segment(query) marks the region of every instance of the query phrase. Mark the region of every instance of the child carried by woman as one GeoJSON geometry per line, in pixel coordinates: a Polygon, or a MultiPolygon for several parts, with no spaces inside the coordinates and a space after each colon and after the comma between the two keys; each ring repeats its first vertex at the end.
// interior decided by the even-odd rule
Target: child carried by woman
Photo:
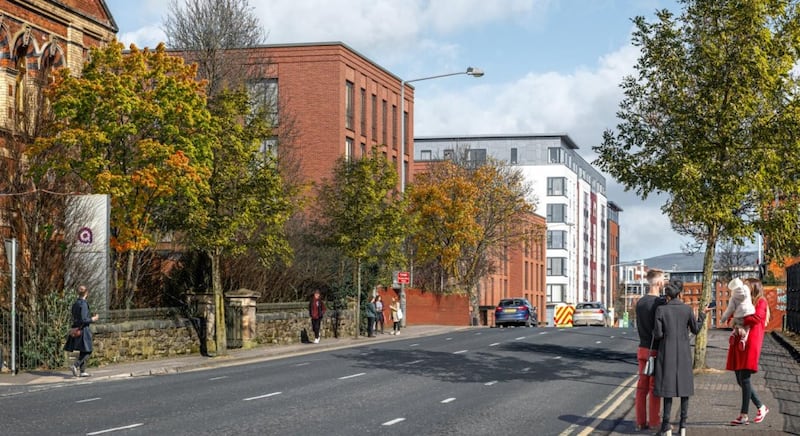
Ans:
{"type": "Polygon", "coordinates": [[[749,327],[745,324],[744,319],[755,314],[755,307],[752,301],[750,288],[738,278],[735,278],[728,283],[728,287],[731,293],[728,307],[722,315],[721,320],[723,323],[728,321],[732,316],[733,320],[733,331],[731,337],[731,345],[733,345],[738,341],[739,349],[744,351],[749,333],[749,327]]]}

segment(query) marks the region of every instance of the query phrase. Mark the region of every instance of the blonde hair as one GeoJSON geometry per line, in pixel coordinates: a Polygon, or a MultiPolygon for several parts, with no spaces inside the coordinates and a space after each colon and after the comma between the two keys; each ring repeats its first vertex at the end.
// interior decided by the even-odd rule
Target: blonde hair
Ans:
{"type": "MultiPolygon", "coordinates": [[[[751,292],[751,298],[754,305],[762,298],[766,300],[765,292],[761,280],[754,278],[747,278],[745,281],[750,288],[751,292]]],[[[766,312],[766,317],[764,321],[765,326],[768,324],[771,316],[769,305],[767,303],[766,312]]]]}

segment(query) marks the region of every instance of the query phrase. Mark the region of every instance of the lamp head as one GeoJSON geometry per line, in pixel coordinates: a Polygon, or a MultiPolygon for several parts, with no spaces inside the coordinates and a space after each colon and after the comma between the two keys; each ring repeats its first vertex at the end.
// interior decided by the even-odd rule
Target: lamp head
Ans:
{"type": "Polygon", "coordinates": [[[475,77],[482,77],[484,74],[483,70],[479,68],[472,67],[468,67],[466,71],[466,74],[475,77]]]}

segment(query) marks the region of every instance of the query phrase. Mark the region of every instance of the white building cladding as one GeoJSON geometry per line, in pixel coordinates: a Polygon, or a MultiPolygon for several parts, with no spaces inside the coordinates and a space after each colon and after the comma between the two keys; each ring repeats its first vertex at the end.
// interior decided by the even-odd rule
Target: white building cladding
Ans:
{"type": "Polygon", "coordinates": [[[613,305],[609,298],[607,222],[607,203],[605,178],[576,152],[578,147],[567,134],[531,134],[527,135],[499,135],[420,137],[414,139],[414,160],[420,163],[433,160],[449,159],[456,155],[463,156],[468,161],[478,163],[490,156],[519,167],[527,180],[532,183],[536,196],[538,213],[547,216],[546,289],[547,301],[573,303],[588,301],[603,301],[609,308],[613,305]]]}

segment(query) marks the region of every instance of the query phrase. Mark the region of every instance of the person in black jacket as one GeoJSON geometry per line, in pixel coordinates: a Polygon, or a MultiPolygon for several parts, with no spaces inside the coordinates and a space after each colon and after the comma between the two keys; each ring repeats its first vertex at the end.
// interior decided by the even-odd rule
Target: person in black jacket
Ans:
{"type": "Polygon", "coordinates": [[[694,392],[691,343],[689,334],[698,334],[710,309],[706,308],[695,317],[692,308],[679,298],[683,288],[683,282],[674,279],[665,288],[667,303],[657,307],[655,314],[654,338],[660,342],[655,368],[655,395],[663,398],[662,422],[660,431],[662,435],[671,435],[670,418],[673,397],[681,397],[679,432],[681,436],[685,436],[689,398],[694,392]]]}
{"type": "Polygon", "coordinates": [[[323,301],[322,302],[320,291],[316,288],[309,303],[309,314],[312,324],[312,328],[315,338],[312,343],[319,343],[320,339],[320,329],[322,320],[326,311],[326,307],[323,301]]]}
{"type": "Polygon", "coordinates": [[[635,405],[636,427],[637,431],[653,428],[657,428],[660,424],[660,399],[654,393],[655,380],[653,376],[644,374],[643,370],[647,361],[650,356],[656,356],[659,344],[653,337],[653,332],[655,321],[655,309],[667,301],[660,295],[665,279],[663,271],[656,269],[650,269],[646,277],[649,283],[649,292],[638,300],[635,308],[637,329],[639,340],[639,346],[637,351],[638,371],[639,375],[635,397],[635,405]]]}
{"type": "Polygon", "coordinates": [[[80,286],[77,291],[78,297],[71,307],[72,322],[71,328],[80,328],[80,335],[75,337],[68,334],[64,350],[70,352],[79,351],[79,356],[75,363],[71,366],[71,370],[74,376],[79,377],[86,377],[90,376],[85,367],[89,356],[93,352],[92,334],[89,327],[91,323],[96,322],[100,317],[96,314],[90,317],[90,311],[88,303],[86,299],[88,295],[88,289],[84,286],[80,286]]]}

